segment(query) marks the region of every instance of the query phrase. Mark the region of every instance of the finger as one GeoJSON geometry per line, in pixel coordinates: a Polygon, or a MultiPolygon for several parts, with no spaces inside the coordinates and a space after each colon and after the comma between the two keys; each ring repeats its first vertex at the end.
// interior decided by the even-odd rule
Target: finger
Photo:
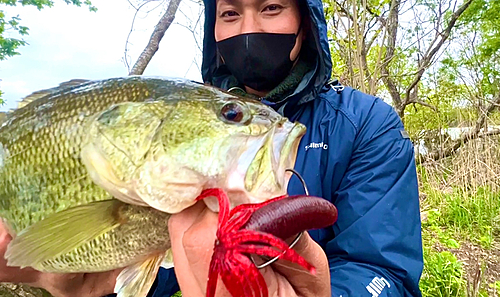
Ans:
{"type": "MultiPolygon", "coordinates": [[[[83,284],[82,289],[84,293],[88,292],[88,296],[92,296],[99,297],[108,295],[114,293],[114,288],[116,283],[116,279],[120,273],[121,273],[122,269],[118,269],[111,271],[107,272],[95,273],[87,273],[83,275],[83,284]]],[[[85,297],[86,295],[81,294],[85,297]]]]}
{"type": "Polygon", "coordinates": [[[117,269],[112,271],[96,273],[61,274],[55,273],[41,273],[36,282],[28,284],[35,287],[41,287],[45,289],[55,297],[79,296],[92,297],[99,297],[111,294],[113,293],[117,277],[122,269],[117,269]]]}
{"type": "Polygon", "coordinates": [[[198,220],[200,215],[206,208],[206,206],[202,200],[192,206],[178,213],[171,216],[168,222],[169,226],[169,231],[170,237],[174,236],[176,239],[177,237],[181,238],[184,232],[192,226],[194,222],[198,220]]]}
{"type": "Polygon", "coordinates": [[[181,290],[184,296],[195,297],[200,297],[204,296],[204,290],[199,285],[196,280],[196,278],[184,249],[183,242],[186,231],[189,229],[200,216],[206,208],[204,203],[201,201],[193,206],[177,214],[172,215],[168,222],[171,245],[173,255],[174,267],[175,273],[181,290]]]}
{"type": "MultiPolygon", "coordinates": [[[[205,296],[209,272],[209,268],[215,243],[218,219],[218,214],[211,211],[210,209],[206,208],[195,223],[184,233],[183,244],[184,250],[195,279],[201,289],[203,296],[205,296]]],[[[219,281],[215,295],[218,297],[230,297],[230,294],[221,282],[219,281]]]]}
{"type": "Polygon", "coordinates": [[[330,274],[328,262],[326,255],[322,248],[311,238],[307,232],[305,231],[293,249],[305,259],[309,263],[313,265],[316,269],[315,275],[311,275],[306,269],[297,264],[282,260],[275,262],[272,266],[275,271],[284,276],[291,285],[292,285],[299,296],[330,296],[330,274]]]}
{"type": "Polygon", "coordinates": [[[208,278],[209,268],[216,237],[217,221],[217,214],[206,208],[201,215],[198,221],[193,224],[186,232],[182,241],[185,253],[187,257],[189,265],[198,284],[204,294],[206,291],[206,286],[208,278]]]}
{"type": "Polygon", "coordinates": [[[4,225],[0,222],[0,281],[4,282],[19,283],[24,283],[36,287],[44,288],[55,296],[75,296],[75,293],[80,296],[98,297],[113,293],[114,285],[120,270],[115,271],[91,274],[66,274],[44,273],[40,272],[28,267],[28,268],[11,267],[7,265],[4,255],[8,245],[12,239],[4,225]]]}
{"type": "Polygon", "coordinates": [[[4,256],[8,245],[12,239],[11,235],[8,232],[4,225],[0,222],[0,282],[22,283],[26,283],[35,282],[39,276],[39,272],[31,268],[27,268],[21,269],[19,267],[15,267],[7,266],[7,262],[4,256]]]}

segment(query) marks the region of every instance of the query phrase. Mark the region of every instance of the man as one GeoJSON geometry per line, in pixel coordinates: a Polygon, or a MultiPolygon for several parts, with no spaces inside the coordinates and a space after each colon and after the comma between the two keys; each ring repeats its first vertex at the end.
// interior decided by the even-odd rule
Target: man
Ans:
{"type": "MultiPolygon", "coordinates": [[[[293,121],[300,121],[309,128],[300,145],[295,168],[303,177],[312,195],[323,197],[336,204],[339,214],[338,221],[330,228],[308,232],[294,248],[318,269],[315,277],[282,260],[261,270],[272,296],[421,296],[418,284],[423,265],[417,181],[412,145],[399,118],[392,108],[381,100],[335,83],[330,83],[331,61],[321,0],[205,0],[205,33],[202,71],[204,82],[242,95],[254,97],[273,107],[293,121]]],[[[181,288],[183,296],[192,297],[204,296],[208,271],[208,266],[215,237],[217,215],[208,210],[201,202],[173,217],[169,221],[178,287],[173,270],[161,269],[149,296],[158,297],[169,296],[181,288]]],[[[31,271],[5,270],[0,269],[0,280],[25,282],[46,288],[59,296],[99,296],[112,291],[114,279],[119,271],[87,275],[55,275],[31,271]]],[[[288,188],[289,195],[304,193],[301,183],[294,176],[288,188]]],[[[0,254],[10,238],[3,231],[0,240],[0,254]]],[[[224,286],[219,283],[217,296],[228,296],[224,286]]]]}
{"type": "MultiPolygon", "coordinates": [[[[301,122],[309,128],[299,148],[295,169],[303,176],[312,195],[323,197],[333,202],[338,207],[339,217],[334,227],[312,231],[294,248],[320,270],[315,278],[283,262],[261,270],[272,296],[420,296],[418,282],[423,266],[417,180],[412,145],[399,118],[392,108],[381,100],[335,83],[330,83],[331,61],[321,0],[205,0],[205,29],[202,74],[205,82],[241,95],[252,96],[272,106],[291,120],[301,122]]],[[[216,216],[200,204],[170,220],[176,273],[184,296],[203,296],[214,237],[216,216]]],[[[173,272],[161,271],[153,297],[166,296],[172,291],[173,272]]],[[[290,195],[303,193],[302,186],[297,178],[292,178],[288,191],[290,195]]],[[[229,296],[222,287],[217,296],[229,296]]]]}

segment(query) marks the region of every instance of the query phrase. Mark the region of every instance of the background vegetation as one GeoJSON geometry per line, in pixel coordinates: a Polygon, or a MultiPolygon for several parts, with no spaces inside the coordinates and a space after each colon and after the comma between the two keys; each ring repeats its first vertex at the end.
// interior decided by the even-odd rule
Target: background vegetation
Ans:
{"type": "Polygon", "coordinates": [[[425,266],[420,285],[423,296],[500,296],[500,177],[499,115],[496,109],[500,103],[499,76],[500,38],[500,0],[468,0],[464,1],[448,0],[383,0],[324,0],[330,31],[334,67],[333,72],[343,83],[381,97],[392,104],[402,119],[415,145],[420,185],[425,266]]]}

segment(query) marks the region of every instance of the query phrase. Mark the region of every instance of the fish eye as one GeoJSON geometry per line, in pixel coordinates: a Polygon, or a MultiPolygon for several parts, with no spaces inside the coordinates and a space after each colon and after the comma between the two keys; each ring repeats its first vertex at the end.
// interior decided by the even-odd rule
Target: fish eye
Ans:
{"type": "Polygon", "coordinates": [[[243,120],[244,116],[244,112],[243,107],[239,104],[232,102],[224,105],[221,110],[221,114],[223,118],[230,122],[239,123],[243,120]]]}

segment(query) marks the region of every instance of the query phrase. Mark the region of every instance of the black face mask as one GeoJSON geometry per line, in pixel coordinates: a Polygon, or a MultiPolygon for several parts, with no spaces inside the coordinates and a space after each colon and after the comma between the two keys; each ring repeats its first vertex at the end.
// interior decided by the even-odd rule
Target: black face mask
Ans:
{"type": "Polygon", "coordinates": [[[295,45],[297,34],[261,33],[249,33],[234,36],[217,42],[217,46],[218,50],[230,72],[235,76],[237,80],[246,86],[258,91],[269,91],[273,89],[287,77],[293,65],[293,61],[290,60],[290,54],[295,45]]]}

